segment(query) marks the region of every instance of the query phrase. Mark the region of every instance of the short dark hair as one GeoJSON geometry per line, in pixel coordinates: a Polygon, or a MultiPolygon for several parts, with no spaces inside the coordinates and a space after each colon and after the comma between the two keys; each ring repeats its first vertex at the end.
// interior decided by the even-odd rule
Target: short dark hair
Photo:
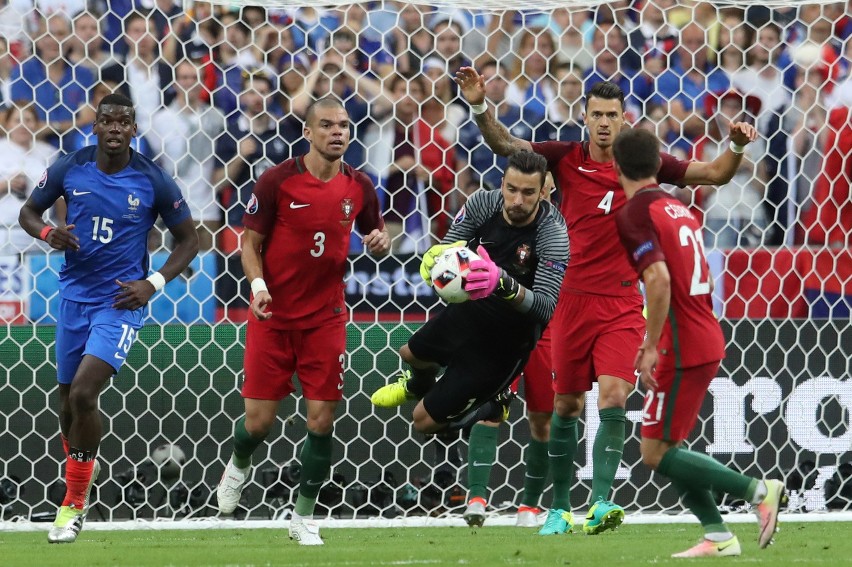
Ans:
{"type": "Polygon", "coordinates": [[[305,113],[305,124],[310,125],[314,118],[317,108],[340,108],[345,110],[345,106],[339,99],[332,95],[328,95],[316,100],[309,105],[305,113]]]}
{"type": "Polygon", "coordinates": [[[597,98],[607,100],[618,100],[623,110],[624,106],[625,95],[622,89],[616,84],[610,81],[604,81],[594,84],[587,92],[585,98],[585,109],[587,110],[590,99],[597,98]]]}
{"type": "Polygon", "coordinates": [[[619,134],[613,144],[613,152],[615,160],[623,175],[629,179],[634,181],[656,176],[661,164],[659,140],[656,135],[645,129],[624,128],[619,134]]]}
{"type": "Polygon", "coordinates": [[[509,157],[506,169],[515,169],[524,174],[531,174],[538,173],[540,176],[540,186],[543,186],[547,173],[547,161],[542,155],[526,150],[522,150],[514,153],[509,157]]]}
{"type": "Polygon", "coordinates": [[[131,116],[135,119],[135,109],[132,100],[128,97],[120,93],[112,93],[104,96],[97,105],[97,110],[96,114],[100,115],[103,107],[108,105],[124,107],[130,108],[131,112],[131,116]]]}

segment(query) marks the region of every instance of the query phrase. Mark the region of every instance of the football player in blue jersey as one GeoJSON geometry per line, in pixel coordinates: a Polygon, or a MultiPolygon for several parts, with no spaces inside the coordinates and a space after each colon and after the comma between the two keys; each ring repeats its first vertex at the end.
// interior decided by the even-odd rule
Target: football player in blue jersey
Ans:
{"type": "Polygon", "coordinates": [[[47,539],[51,543],[73,543],[81,530],[89,502],[89,494],[100,469],[96,456],[103,430],[97,402],[100,392],[112,376],[119,371],[140,329],[148,301],[164,284],[185,270],[198,251],[198,239],[188,207],[174,181],[152,161],[129,148],[137,129],[132,101],[121,94],[106,95],[98,105],[94,127],[98,143],[66,155],[49,167],[20,212],[19,223],[30,235],[46,241],[53,249],[66,251],[59,277],[61,298],[56,329],[56,353],[59,388],[59,424],[66,457],[66,494],[47,539]],[[149,276],[148,233],[160,215],[174,237],[175,245],[164,267],[149,276]],[[44,223],[43,213],[61,197],[67,202],[67,224],[58,227],[44,223]]]}

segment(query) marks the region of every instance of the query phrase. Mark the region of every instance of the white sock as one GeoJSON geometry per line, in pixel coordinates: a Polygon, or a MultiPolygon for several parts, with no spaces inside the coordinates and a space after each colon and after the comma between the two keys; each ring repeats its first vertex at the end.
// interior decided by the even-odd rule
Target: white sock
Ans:
{"type": "Polygon", "coordinates": [[[296,521],[304,521],[305,519],[304,517],[298,514],[294,511],[291,516],[291,522],[296,521]]]}
{"type": "Polygon", "coordinates": [[[761,480],[758,485],[756,489],[753,497],[750,504],[758,504],[762,502],[768,494],[768,490],[764,481],[761,480]]]}
{"type": "Polygon", "coordinates": [[[711,533],[706,533],[704,537],[707,540],[716,543],[727,541],[734,537],[731,532],[715,532],[711,533]]]}

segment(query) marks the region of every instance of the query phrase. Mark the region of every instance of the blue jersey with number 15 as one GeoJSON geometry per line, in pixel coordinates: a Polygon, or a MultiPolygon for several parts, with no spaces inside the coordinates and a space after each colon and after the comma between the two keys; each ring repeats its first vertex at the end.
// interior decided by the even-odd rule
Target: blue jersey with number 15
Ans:
{"type": "Polygon", "coordinates": [[[46,209],[60,197],[64,197],[68,205],[67,224],[75,225],[73,232],[79,238],[80,250],[66,250],[64,263],[60,272],[60,289],[62,298],[83,303],[111,301],[119,290],[115,280],[127,281],[143,279],[147,274],[149,261],[147,249],[148,234],[159,214],[169,228],[191,217],[189,209],[173,179],[151,160],[132,150],[130,161],[124,169],[114,174],[107,174],[98,169],[96,163],[96,146],[89,146],[60,158],[48,168],[32,195],[33,203],[46,209]]]}

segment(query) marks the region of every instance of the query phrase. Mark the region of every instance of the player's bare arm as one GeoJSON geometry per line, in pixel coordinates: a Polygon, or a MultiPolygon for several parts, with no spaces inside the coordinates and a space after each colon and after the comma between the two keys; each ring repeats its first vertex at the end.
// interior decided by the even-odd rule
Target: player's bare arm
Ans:
{"type": "Polygon", "coordinates": [[[390,249],[390,238],[387,230],[383,228],[382,230],[374,229],[362,239],[362,243],[366,246],[369,253],[374,256],[386,256],[390,249]]]}
{"type": "Polygon", "coordinates": [[[640,373],[639,377],[645,387],[652,390],[656,389],[657,383],[653,375],[658,358],[657,348],[669,310],[670,302],[670,275],[665,262],[660,262],[653,263],[643,270],[642,277],[645,284],[647,308],[646,335],[645,340],[639,348],[635,362],[635,368],[640,373]]]}
{"type": "MultiPolygon", "coordinates": [[[[682,182],[686,185],[723,185],[732,179],[739,167],[743,158],[742,149],[735,151],[729,147],[726,151],[722,152],[716,159],[710,162],[691,162],[687,169],[682,182]]],[[[741,148],[757,139],[758,133],[754,126],[745,122],[729,123],[730,132],[729,137],[733,145],[741,148]]]]}
{"type": "Polygon", "coordinates": [[[33,203],[32,198],[29,198],[22,207],[19,216],[19,224],[28,234],[38,239],[42,239],[55,250],[79,250],[79,237],[72,232],[76,225],[69,225],[52,227],[43,221],[43,215],[46,210],[39,207],[33,203]]]}
{"type": "Polygon", "coordinates": [[[250,306],[251,313],[259,320],[266,320],[272,317],[272,312],[266,310],[272,303],[272,298],[263,282],[263,271],[261,251],[265,236],[254,230],[247,228],[243,231],[242,241],[241,260],[245,276],[252,286],[253,296],[250,306]],[[257,282],[263,283],[261,287],[257,282]]]}
{"type": "MultiPolygon", "coordinates": [[[[174,238],[175,245],[166,262],[158,271],[167,282],[172,280],[185,270],[198,253],[199,245],[198,236],[192,219],[187,219],[168,229],[174,238]]],[[[120,309],[134,310],[144,306],[156,292],[154,285],[147,279],[124,282],[115,280],[121,291],[116,295],[113,308],[120,309]]]]}
{"type": "MultiPolygon", "coordinates": [[[[485,141],[494,153],[504,156],[508,156],[517,151],[523,150],[532,151],[532,146],[530,142],[512,136],[506,127],[498,121],[493,110],[486,108],[485,113],[472,113],[485,141]]],[[[484,79],[473,67],[462,67],[457,71],[454,80],[458,85],[462,94],[469,104],[473,106],[485,104],[485,84],[484,79]]]]}

